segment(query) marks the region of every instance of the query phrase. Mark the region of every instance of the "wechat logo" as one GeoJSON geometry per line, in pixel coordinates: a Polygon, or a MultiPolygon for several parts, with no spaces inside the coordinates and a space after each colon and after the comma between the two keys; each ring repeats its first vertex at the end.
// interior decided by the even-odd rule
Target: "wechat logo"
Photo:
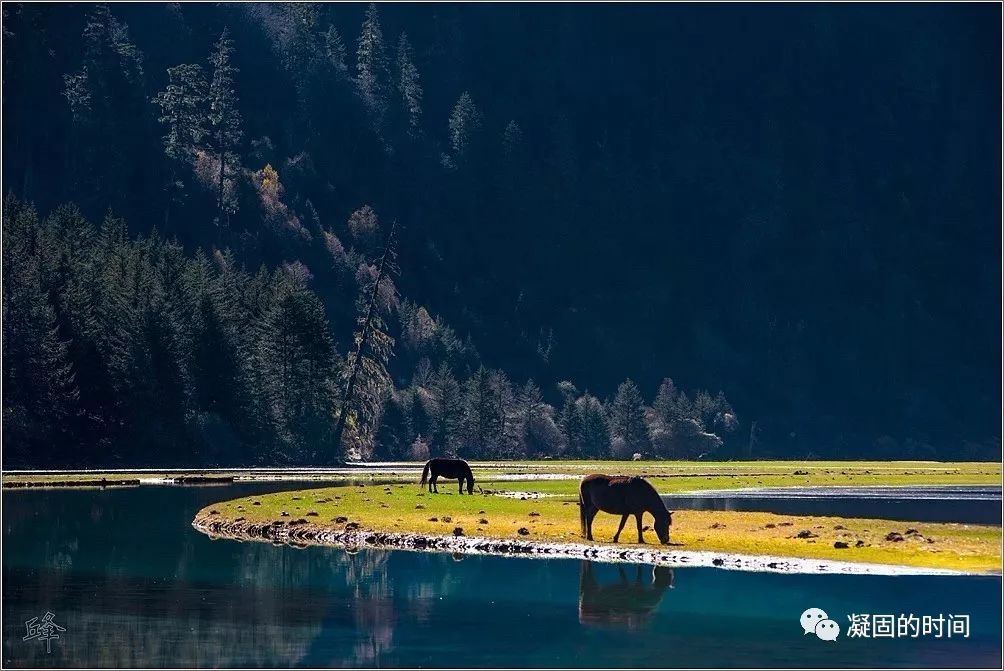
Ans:
{"type": "Polygon", "coordinates": [[[816,608],[809,608],[802,613],[800,617],[800,623],[803,629],[803,635],[813,633],[819,638],[826,641],[835,641],[840,633],[840,626],[833,620],[829,619],[828,615],[822,609],[816,608]]]}

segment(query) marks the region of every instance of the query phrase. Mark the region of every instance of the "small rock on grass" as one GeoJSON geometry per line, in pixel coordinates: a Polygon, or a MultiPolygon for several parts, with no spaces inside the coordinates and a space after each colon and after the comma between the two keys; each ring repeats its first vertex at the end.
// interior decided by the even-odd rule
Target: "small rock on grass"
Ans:
{"type": "Polygon", "coordinates": [[[902,534],[898,532],[893,531],[888,533],[885,537],[885,541],[896,542],[901,542],[905,540],[902,534]]]}
{"type": "Polygon", "coordinates": [[[431,517],[427,519],[429,520],[427,521],[434,522],[438,522],[440,518],[436,517],[431,517]]]}
{"type": "Polygon", "coordinates": [[[464,532],[462,527],[457,526],[453,530],[453,535],[456,537],[464,536],[464,532]]]}
{"type": "Polygon", "coordinates": [[[520,527],[517,532],[520,536],[521,535],[525,536],[530,534],[530,531],[525,527],[520,527]]]}
{"type": "Polygon", "coordinates": [[[536,517],[540,516],[540,513],[533,511],[532,511],[527,515],[530,517],[536,517]]]}
{"type": "Polygon", "coordinates": [[[348,521],[348,518],[344,516],[339,516],[333,519],[337,523],[344,523],[348,521]]]}
{"type": "Polygon", "coordinates": [[[489,524],[489,521],[485,518],[480,518],[478,522],[479,524],[483,524],[485,525],[489,524]]]}
{"type": "Polygon", "coordinates": [[[306,516],[320,516],[318,515],[320,514],[315,511],[310,511],[306,513],[306,516]]]}
{"type": "Polygon", "coordinates": [[[849,548],[849,547],[848,543],[840,541],[836,541],[835,543],[834,541],[833,547],[837,549],[845,549],[849,548]]]}
{"type": "Polygon", "coordinates": [[[442,519],[442,521],[447,523],[452,522],[452,517],[450,516],[443,516],[442,519]]]}
{"type": "Polygon", "coordinates": [[[809,530],[800,530],[796,536],[797,538],[804,539],[815,538],[819,536],[809,530]]]}
{"type": "Polygon", "coordinates": [[[769,523],[765,525],[765,528],[772,529],[772,528],[776,528],[777,525],[773,523],[769,523]]]}

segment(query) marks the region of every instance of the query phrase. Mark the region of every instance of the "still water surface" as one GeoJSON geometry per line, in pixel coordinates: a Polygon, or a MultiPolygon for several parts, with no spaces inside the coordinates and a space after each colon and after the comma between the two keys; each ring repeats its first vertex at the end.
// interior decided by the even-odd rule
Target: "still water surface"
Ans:
{"type": "Polygon", "coordinates": [[[811,487],[785,487],[706,491],[690,494],[663,495],[669,509],[760,511],[794,515],[829,515],[847,518],[868,518],[930,522],[959,522],[964,523],[1002,525],[1002,491],[1000,486],[964,485],[943,486],[929,485],[925,486],[811,487]]]}
{"type": "Polygon", "coordinates": [[[213,501],[291,487],[287,484],[205,488],[146,487],[118,490],[3,492],[3,660],[5,666],[268,666],[545,667],[870,666],[999,667],[1001,662],[1001,577],[896,577],[756,574],[700,568],[668,570],[572,561],[469,557],[459,561],[442,554],[364,551],[357,554],[326,548],[297,549],[252,542],[212,541],[189,526],[197,510],[213,501]],[[848,639],[845,626],[850,613],[970,614],[970,638],[848,639]],[[803,635],[797,618],[808,607],[822,607],[844,630],[836,642],[803,635]],[[26,621],[48,611],[64,630],[47,655],[44,642],[23,640],[26,621]]]}

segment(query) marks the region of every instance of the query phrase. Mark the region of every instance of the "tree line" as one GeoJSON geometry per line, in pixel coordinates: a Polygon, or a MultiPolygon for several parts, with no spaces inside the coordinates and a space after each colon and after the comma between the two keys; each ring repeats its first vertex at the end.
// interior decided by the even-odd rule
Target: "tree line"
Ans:
{"type": "MultiPolygon", "coordinates": [[[[311,3],[4,5],[4,185],[46,214],[72,202],[96,225],[109,207],[128,222],[135,241],[157,238],[211,258],[220,250],[249,275],[261,267],[298,278],[320,302],[337,352],[333,412],[344,420],[344,447],[363,452],[373,443],[386,390],[413,390],[414,375],[433,377],[445,360],[462,388],[483,365],[503,369],[512,380],[536,379],[560,429],[568,401],[554,384],[565,377],[587,383],[608,421],[618,383],[627,370],[649,395],[665,369],[699,386],[722,387],[743,414],[731,433],[702,420],[695,431],[727,437],[726,453],[782,457],[982,457],[1000,455],[999,431],[990,419],[1000,402],[985,364],[997,346],[983,335],[993,263],[972,262],[973,250],[992,250],[997,230],[984,224],[993,173],[958,158],[978,154],[986,107],[957,91],[985,91],[979,69],[962,65],[977,47],[945,38],[916,61],[914,36],[941,23],[918,9],[869,45],[889,45],[894,57],[859,50],[861,30],[873,35],[876,27],[802,8],[772,20],[711,16],[697,6],[658,11],[612,5],[584,15],[556,6],[512,7],[441,5],[429,13],[408,7],[311,3]],[[400,269],[378,283],[388,361],[377,351],[358,357],[361,380],[350,414],[339,411],[347,385],[344,361],[357,353],[360,305],[369,301],[388,222],[399,221],[400,269]],[[795,57],[751,77],[741,68],[781,41],[795,57]],[[887,111],[885,97],[921,72],[939,86],[908,87],[911,102],[887,111]],[[940,136],[946,127],[966,129],[948,145],[914,140],[940,136]],[[702,20],[723,28],[710,40],[692,39],[702,20]],[[846,107],[862,111],[823,123],[826,112],[846,107]],[[965,107],[973,122],[959,127],[953,115],[965,107]],[[818,67],[836,84],[819,88],[818,67]]],[[[669,431],[655,421],[653,396],[644,413],[653,453],[669,431]]],[[[611,434],[611,449],[644,442],[611,434]]]]}
{"type": "Polygon", "coordinates": [[[110,213],[95,227],[72,205],[60,207],[44,219],[29,205],[9,196],[3,204],[4,422],[8,463],[23,465],[154,465],[329,464],[348,459],[424,459],[432,455],[456,455],[468,458],[615,457],[688,458],[713,453],[736,425],[735,413],[723,396],[700,391],[691,399],[667,378],[649,408],[634,382],[624,381],[613,398],[605,402],[565,381],[557,386],[564,403],[558,411],[531,380],[515,386],[503,371],[474,367],[452,331],[411,301],[398,301],[394,288],[376,275],[355,297],[359,317],[354,352],[338,349],[321,300],[309,286],[309,273],[295,264],[249,272],[225,249],[187,255],[180,245],[157,234],[130,236],[126,222],[110,213]],[[357,389],[350,398],[343,392],[354,370],[357,389]],[[390,366],[396,343],[402,351],[401,366],[390,366]],[[336,429],[344,412],[344,437],[339,441],[336,429]]]}

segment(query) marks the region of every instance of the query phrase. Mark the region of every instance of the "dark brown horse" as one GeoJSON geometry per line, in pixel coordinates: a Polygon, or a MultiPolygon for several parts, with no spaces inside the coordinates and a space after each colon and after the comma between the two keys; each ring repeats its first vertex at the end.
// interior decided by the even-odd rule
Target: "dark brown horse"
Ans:
{"type": "Polygon", "coordinates": [[[428,481],[428,488],[430,492],[438,492],[437,480],[440,476],[449,479],[458,479],[459,493],[463,495],[464,483],[466,479],[468,493],[473,495],[474,479],[472,471],[467,462],[461,459],[443,458],[433,458],[425,464],[420,484],[425,485],[428,481]]]}
{"type": "Polygon", "coordinates": [[[579,603],[578,611],[580,624],[621,626],[636,628],[648,621],[659,605],[666,591],[673,586],[673,571],[664,565],[651,567],[651,581],[643,581],[643,565],[637,565],[635,579],[630,581],[623,565],[618,565],[619,582],[602,584],[594,577],[593,562],[583,561],[581,565],[579,603]]]}
{"type": "Polygon", "coordinates": [[[579,492],[580,514],[582,532],[588,540],[593,540],[592,531],[592,522],[599,511],[622,515],[621,521],[613,540],[616,544],[629,516],[634,515],[637,521],[638,543],[644,543],[642,517],[645,512],[651,513],[655,519],[654,527],[660,541],[664,544],[669,544],[669,527],[672,523],[671,513],[666,507],[655,488],[641,477],[612,476],[598,474],[593,474],[585,476],[580,484],[579,492]]]}

